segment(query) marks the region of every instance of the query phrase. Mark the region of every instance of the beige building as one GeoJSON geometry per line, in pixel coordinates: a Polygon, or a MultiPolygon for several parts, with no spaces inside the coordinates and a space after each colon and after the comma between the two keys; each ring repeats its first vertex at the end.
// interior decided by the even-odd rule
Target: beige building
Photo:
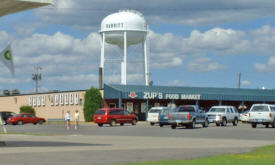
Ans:
{"type": "Polygon", "coordinates": [[[17,113],[19,113],[20,109],[21,106],[26,105],[32,106],[35,110],[36,112],[36,116],[46,118],[46,120],[57,119],[64,119],[65,113],[69,110],[73,117],[76,110],[78,110],[80,114],[80,121],[84,121],[83,109],[84,105],[84,97],[86,90],[82,90],[80,91],[75,91],[55,92],[47,93],[31,94],[27,94],[7,96],[1,96],[0,99],[0,111],[9,111],[17,113]]]}

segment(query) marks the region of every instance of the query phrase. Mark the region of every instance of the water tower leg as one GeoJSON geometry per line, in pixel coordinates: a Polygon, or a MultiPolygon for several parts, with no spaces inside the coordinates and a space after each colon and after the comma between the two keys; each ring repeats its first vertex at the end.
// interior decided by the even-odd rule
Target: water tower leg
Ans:
{"type": "Polygon", "coordinates": [[[124,32],[124,47],[123,51],[124,50],[122,63],[121,64],[121,83],[122,85],[126,85],[127,83],[127,32],[124,32]]]}
{"type": "Polygon", "coordinates": [[[101,52],[101,58],[99,72],[99,88],[102,89],[103,89],[104,80],[103,76],[104,78],[104,70],[105,54],[105,33],[102,33],[102,37],[101,52]]]}
{"type": "Polygon", "coordinates": [[[145,80],[145,85],[148,86],[149,84],[149,77],[148,64],[147,49],[147,39],[145,39],[143,43],[143,47],[144,61],[144,68],[145,74],[144,72],[145,80]]]}

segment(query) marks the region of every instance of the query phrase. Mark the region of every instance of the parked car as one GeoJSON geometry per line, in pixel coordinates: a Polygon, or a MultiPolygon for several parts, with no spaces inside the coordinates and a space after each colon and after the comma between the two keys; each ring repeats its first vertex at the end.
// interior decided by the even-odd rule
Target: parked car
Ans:
{"type": "Polygon", "coordinates": [[[169,124],[168,121],[168,114],[171,110],[171,108],[167,107],[154,107],[150,109],[148,113],[147,120],[152,126],[156,124],[159,124],[160,127],[164,127],[162,126],[167,125],[169,124]]]}
{"type": "Polygon", "coordinates": [[[118,122],[120,125],[124,125],[124,123],[130,123],[135,126],[138,120],[137,116],[134,114],[132,114],[125,110],[118,108],[103,108],[96,111],[94,117],[94,122],[98,124],[99,127],[103,126],[103,124],[108,124],[111,126],[113,126],[117,124],[118,122]]]}
{"type": "Polygon", "coordinates": [[[2,121],[5,126],[7,123],[8,118],[13,116],[14,115],[16,114],[13,112],[3,111],[1,112],[0,113],[1,118],[2,116],[2,121]]]}
{"type": "Polygon", "coordinates": [[[208,127],[209,122],[208,119],[208,118],[205,112],[199,109],[200,108],[196,105],[183,105],[185,106],[180,106],[173,112],[169,113],[168,117],[168,121],[171,126],[172,129],[174,129],[178,126],[185,126],[188,128],[195,128],[195,125],[198,124],[202,124],[203,127],[208,127]]]}
{"type": "Polygon", "coordinates": [[[160,112],[159,121],[159,126],[162,127],[165,125],[170,125],[170,123],[168,121],[169,113],[175,112],[176,109],[174,108],[168,108],[167,110],[163,110],[160,112]]]}
{"type": "Polygon", "coordinates": [[[8,119],[8,124],[19,125],[27,124],[28,123],[38,124],[42,124],[47,121],[45,119],[40,117],[36,117],[35,115],[27,113],[20,113],[22,114],[17,114],[9,118],[8,119]]]}
{"type": "Polygon", "coordinates": [[[207,113],[209,122],[211,123],[215,123],[217,127],[218,126],[226,126],[228,122],[229,123],[232,123],[234,127],[238,125],[239,115],[238,111],[237,110],[234,106],[214,106],[210,108],[210,109],[207,113]]]}
{"type": "Polygon", "coordinates": [[[262,124],[266,126],[266,128],[268,128],[270,124],[274,129],[275,127],[275,105],[267,104],[253,104],[253,105],[250,110],[248,114],[249,114],[249,123],[251,123],[252,128],[256,128],[257,126],[257,124],[262,124]]]}
{"type": "Polygon", "coordinates": [[[239,120],[243,122],[243,123],[247,123],[249,120],[249,113],[248,115],[249,110],[248,110],[246,111],[245,111],[241,113],[240,112],[240,116],[239,120]]]}

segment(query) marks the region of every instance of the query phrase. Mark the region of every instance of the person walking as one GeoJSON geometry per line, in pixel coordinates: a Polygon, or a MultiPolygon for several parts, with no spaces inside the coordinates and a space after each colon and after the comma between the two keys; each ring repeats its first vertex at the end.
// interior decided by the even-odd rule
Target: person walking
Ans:
{"type": "Polygon", "coordinates": [[[75,112],[75,117],[74,115],[75,121],[75,129],[76,131],[79,127],[79,113],[77,109],[75,112]]]}
{"type": "Polygon", "coordinates": [[[66,123],[67,129],[68,131],[70,128],[71,123],[70,123],[72,119],[72,117],[70,113],[70,111],[67,111],[66,115],[65,116],[66,123]]]}

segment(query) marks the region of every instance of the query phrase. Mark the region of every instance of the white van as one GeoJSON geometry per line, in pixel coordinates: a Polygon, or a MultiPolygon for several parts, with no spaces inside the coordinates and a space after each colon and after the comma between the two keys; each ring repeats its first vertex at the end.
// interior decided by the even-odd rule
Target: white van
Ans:
{"type": "Polygon", "coordinates": [[[249,123],[251,123],[252,128],[256,128],[257,126],[257,124],[262,124],[266,126],[266,128],[268,128],[270,124],[274,129],[275,127],[275,105],[267,104],[254,104],[251,108],[248,114],[249,114],[249,123]]]}
{"type": "Polygon", "coordinates": [[[159,123],[160,115],[160,113],[164,110],[168,111],[170,109],[167,107],[152,107],[148,112],[147,121],[150,122],[150,123],[152,126],[156,124],[157,123],[159,123]]]}

